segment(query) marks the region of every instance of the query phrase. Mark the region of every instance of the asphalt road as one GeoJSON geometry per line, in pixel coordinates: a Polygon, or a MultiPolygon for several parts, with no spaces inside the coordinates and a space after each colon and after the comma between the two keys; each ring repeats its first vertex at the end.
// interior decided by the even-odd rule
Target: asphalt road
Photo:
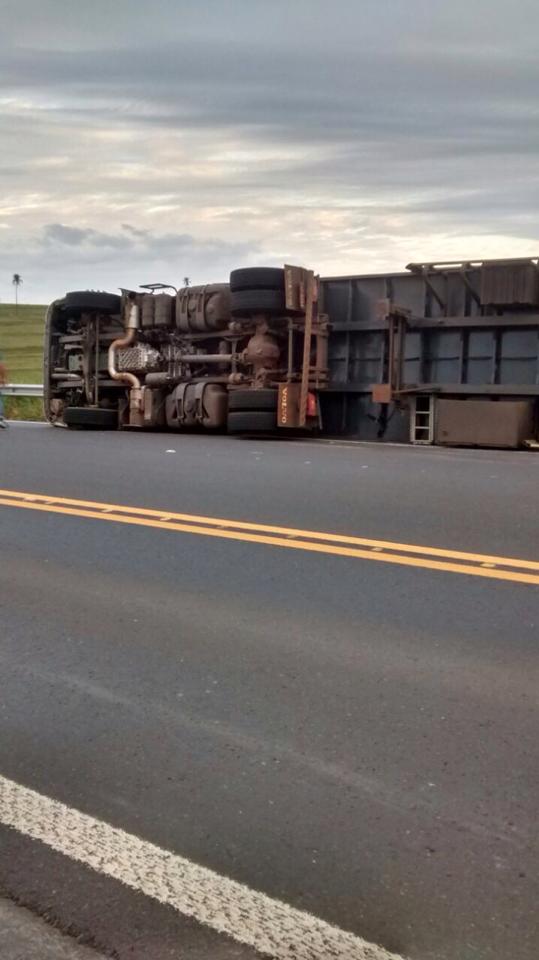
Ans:
{"type": "MultiPolygon", "coordinates": [[[[413,960],[538,960],[539,591],[536,585],[273,545],[0,505],[0,636],[1,700],[0,775],[56,800],[413,960]]],[[[76,433],[27,424],[0,434],[0,488],[135,507],[528,560],[539,560],[539,457],[534,454],[241,440],[194,436],[76,433]]],[[[0,890],[121,959],[252,958],[252,951],[28,836],[0,825],[0,890]]]]}

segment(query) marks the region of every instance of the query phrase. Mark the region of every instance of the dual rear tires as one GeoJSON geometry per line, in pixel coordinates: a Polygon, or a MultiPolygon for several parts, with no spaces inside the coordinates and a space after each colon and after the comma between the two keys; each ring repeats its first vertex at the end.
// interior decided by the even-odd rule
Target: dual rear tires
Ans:
{"type": "MultiPolygon", "coordinates": [[[[238,318],[245,317],[249,318],[258,313],[281,317],[287,314],[285,298],[285,272],[282,268],[258,267],[237,269],[230,273],[231,309],[232,315],[238,318]]],[[[228,432],[233,434],[266,433],[276,431],[277,424],[278,390],[269,388],[262,389],[236,389],[229,394],[228,418],[227,422],[228,432]]]]}
{"type": "Polygon", "coordinates": [[[230,289],[232,293],[248,290],[284,290],[284,270],[281,268],[241,268],[232,271],[230,275],[230,289]]]}
{"type": "Polygon", "coordinates": [[[276,389],[268,388],[264,389],[241,389],[231,392],[229,396],[228,421],[227,422],[228,432],[237,434],[247,433],[273,432],[277,427],[277,403],[278,393],[276,389]]]}
{"type": "Polygon", "coordinates": [[[273,315],[282,315],[286,312],[285,297],[284,270],[276,268],[243,268],[232,271],[230,275],[231,305],[231,312],[234,317],[249,317],[254,314],[261,313],[273,315]]]}

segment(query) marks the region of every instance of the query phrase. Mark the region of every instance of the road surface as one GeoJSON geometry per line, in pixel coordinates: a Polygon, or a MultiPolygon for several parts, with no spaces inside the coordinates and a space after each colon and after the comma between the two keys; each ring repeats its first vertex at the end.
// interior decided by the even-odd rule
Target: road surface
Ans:
{"type": "Polygon", "coordinates": [[[23,424],[0,435],[0,660],[2,677],[0,759],[0,890],[120,959],[252,958],[265,946],[277,959],[401,955],[414,960],[535,960],[539,954],[538,903],[539,456],[513,453],[241,440],[218,437],[70,432],[23,424]],[[364,941],[385,948],[369,954],[364,941]]]}

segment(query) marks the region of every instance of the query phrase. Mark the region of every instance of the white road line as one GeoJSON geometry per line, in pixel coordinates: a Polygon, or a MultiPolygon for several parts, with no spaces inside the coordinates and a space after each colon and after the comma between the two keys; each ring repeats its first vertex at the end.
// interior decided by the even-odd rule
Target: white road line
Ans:
{"type": "Polygon", "coordinates": [[[396,955],[312,916],[289,906],[140,838],[0,776],[0,823],[42,842],[51,848],[160,902],[171,906],[179,912],[276,960],[403,960],[396,955]]]}

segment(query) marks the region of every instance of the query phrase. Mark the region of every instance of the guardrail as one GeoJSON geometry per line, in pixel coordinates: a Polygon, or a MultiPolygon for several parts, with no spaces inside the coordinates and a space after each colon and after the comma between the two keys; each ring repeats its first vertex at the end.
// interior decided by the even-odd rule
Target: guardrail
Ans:
{"type": "Polygon", "coordinates": [[[0,387],[0,393],[6,396],[37,397],[43,397],[43,384],[6,384],[0,387]]]}

